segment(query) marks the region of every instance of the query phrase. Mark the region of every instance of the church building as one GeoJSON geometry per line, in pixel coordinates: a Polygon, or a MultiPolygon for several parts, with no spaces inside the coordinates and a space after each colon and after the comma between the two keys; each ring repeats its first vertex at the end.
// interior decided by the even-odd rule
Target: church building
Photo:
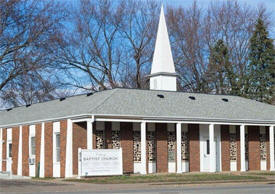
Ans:
{"type": "Polygon", "coordinates": [[[54,177],[73,177],[78,175],[78,149],[122,149],[123,167],[123,173],[132,174],[166,173],[244,171],[274,171],[274,142],[275,106],[236,96],[177,92],[177,75],[173,60],[163,8],[162,7],[159,23],[151,71],[149,90],[118,88],[44,102],[5,110],[0,112],[0,172],[10,172],[15,175],[25,176],[54,177]]]}

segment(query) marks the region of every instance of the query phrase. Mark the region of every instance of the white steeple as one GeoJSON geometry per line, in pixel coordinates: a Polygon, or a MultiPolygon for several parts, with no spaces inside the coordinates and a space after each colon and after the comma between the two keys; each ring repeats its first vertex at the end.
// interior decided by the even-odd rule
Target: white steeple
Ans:
{"type": "Polygon", "coordinates": [[[176,91],[176,79],[177,73],[176,75],[170,44],[167,28],[165,20],[164,11],[163,7],[162,5],[160,16],[158,29],[153,59],[150,77],[150,89],[153,90],[165,90],[176,91]]]}

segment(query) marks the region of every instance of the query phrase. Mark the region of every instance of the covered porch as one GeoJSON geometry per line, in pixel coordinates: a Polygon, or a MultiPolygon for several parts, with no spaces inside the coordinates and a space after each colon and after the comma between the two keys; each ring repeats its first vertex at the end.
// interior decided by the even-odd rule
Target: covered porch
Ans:
{"type": "Polygon", "coordinates": [[[262,170],[267,170],[274,171],[274,125],[267,124],[206,122],[184,121],[154,120],[143,120],[96,117],[94,116],[90,118],[68,120],[68,129],[67,140],[71,145],[67,144],[66,156],[67,160],[71,157],[72,164],[66,162],[66,178],[77,174],[77,149],[111,149],[122,148],[123,152],[123,173],[141,173],[139,174],[158,173],[210,172],[233,171],[262,170]]]}

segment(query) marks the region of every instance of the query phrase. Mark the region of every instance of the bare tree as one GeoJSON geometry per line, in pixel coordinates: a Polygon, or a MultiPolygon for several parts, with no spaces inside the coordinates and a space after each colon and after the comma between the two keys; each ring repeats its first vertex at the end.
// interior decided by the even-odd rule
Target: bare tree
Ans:
{"type": "MultiPolygon", "coordinates": [[[[248,63],[248,55],[249,41],[257,15],[261,14],[266,21],[269,17],[263,6],[257,10],[245,5],[241,5],[236,1],[225,1],[218,3],[213,3],[206,9],[199,8],[196,2],[189,8],[176,8],[172,7],[168,9],[168,17],[171,31],[172,47],[176,66],[180,75],[180,86],[181,90],[190,91],[212,93],[219,93],[222,89],[226,94],[245,95],[245,76],[248,63]],[[216,71],[209,64],[209,60],[210,52],[218,40],[222,40],[228,49],[228,61],[231,65],[226,67],[229,72],[230,77],[224,77],[224,84],[221,89],[216,87],[220,80],[214,76],[210,76],[209,72],[216,71]]],[[[216,68],[217,71],[225,67],[216,68]]],[[[223,64],[215,64],[221,66],[223,64]]]]}
{"type": "Polygon", "coordinates": [[[121,86],[125,87],[144,88],[146,84],[146,80],[145,75],[149,73],[154,47],[155,37],[159,12],[159,7],[157,3],[153,1],[136,1],[132,0],[128,1],[124,0],[119,1],[101,0],[92,1],[88,0],[81,0],[73,9],[71,23],[72,29],[68,29],[69,32],[63,36],[63,41],[59,42],[59,51],[56,57],[61,66],[61,69],[65,70],[72,86],[88,90],[94,90],[112,88],[121,86]]]}
{"type": "MultiPolygon", "coordinates": [[[[59,4],[51,1],[21,0],[0,0],[0,76],[0,95],[7,100],[7,95],[15,106],[21,102],[16,100],[19,94],[16,89],[19,84],[23,84],[23,80],[29,87],[30,82],[25,80],[32,80],[34,75],[41,75],[35,79],[36,83],[40,80],[42,86],[45,79],[40,77],[44,75],[43,71],[48,68],[48,71],[52,61],[51,56],[47,49],[55,38],[55,34],[61,26],[60,22],[64,15],[60,8],[59,4]]],[[[53,82],[48,82],[47,85],[51,84],[53,82]]]]}
{"type": "Polygon", "coordinates": [[[73,28],[72,31],[65,35],[62,42],[60,42],[60,51],[56,57],[57,61],[61,64],[61,68],[65,70],[70,79],[72,80],[71,85],[81,88],[91,90],[98,90],[98,87],[105,89],[109,87],[113,88],[117,86],[117,80],[119,67],[121,63],[121,45],[117,38],[118,38],[118,28],[121,18],[122,8],[115,5],[112,1],[106,0],[101,1],[99,0],[94,1],[82,0],[77,6],[77,10],[73,9],[71,24],[73,28]],[[75,79],[76,77],[75,72],[78,72],[85,77],[84,82],[80,80],[75,79]]]}
{"type": "Polygon", "coordinates": [[[154,49],[155,38],[159,14],[159,5],[155,1],[125,0],[120,2],[120,6],[123,7],[123,19],[119,27],[119,31],[124,42],[124,65],[122,69],[121,77],[121,81],[124,87],[142,88],[146,87],[146,81],[145,74],[147,74],[150,69],[150,66],[154,49]]]}
{"type": "Polygon", "coordinates": [[[170,7],[168,10],[168,21],[170,32],[170,38],[172,41],[172,49],[174,56],[174,60],[178,71],[180,75],[179,79],[180,81],[180,86],[181,90],[190,91],[201,91],[208,92],[207,85],[204,76],[205,71],[206,73],[207,65],[206,58],[209,51],[205,43],[203,27],[203,11],[199,8],[195,2],[191,7],[186,9],[180,8],[174,8],[170,7]]]}

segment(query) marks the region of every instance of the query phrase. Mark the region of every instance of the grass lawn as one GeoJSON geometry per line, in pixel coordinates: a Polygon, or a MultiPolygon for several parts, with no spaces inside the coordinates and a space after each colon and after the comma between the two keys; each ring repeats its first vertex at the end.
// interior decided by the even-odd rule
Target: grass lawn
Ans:
{"type": "Polygon", "coordinates": [[[266,180],[266,178],[257,176],[255,175],[239,175],[227,173],[217,173],[213,174],[205,173],[200,173],[196,174],[166,174],[144,175],[132,175],[128,176],[124,175],[120,176],[100,177],[94,177],[79,179],[65,179],[65,181],[81,182],[86,183],[109,184],[115,184],[138,183],[153,183],[160,182],[165,183],[163,182],[170,183],[193,183],[217,181],[217,182],[228,181],[262,181],[266,180]]]}
{"type": "Polygon", "coordinates": [[[275,176],[275,172],[265,171],[267,172],[248,172],[244,174],[246,175],[253,175],[268,176],[275,176]]]}

